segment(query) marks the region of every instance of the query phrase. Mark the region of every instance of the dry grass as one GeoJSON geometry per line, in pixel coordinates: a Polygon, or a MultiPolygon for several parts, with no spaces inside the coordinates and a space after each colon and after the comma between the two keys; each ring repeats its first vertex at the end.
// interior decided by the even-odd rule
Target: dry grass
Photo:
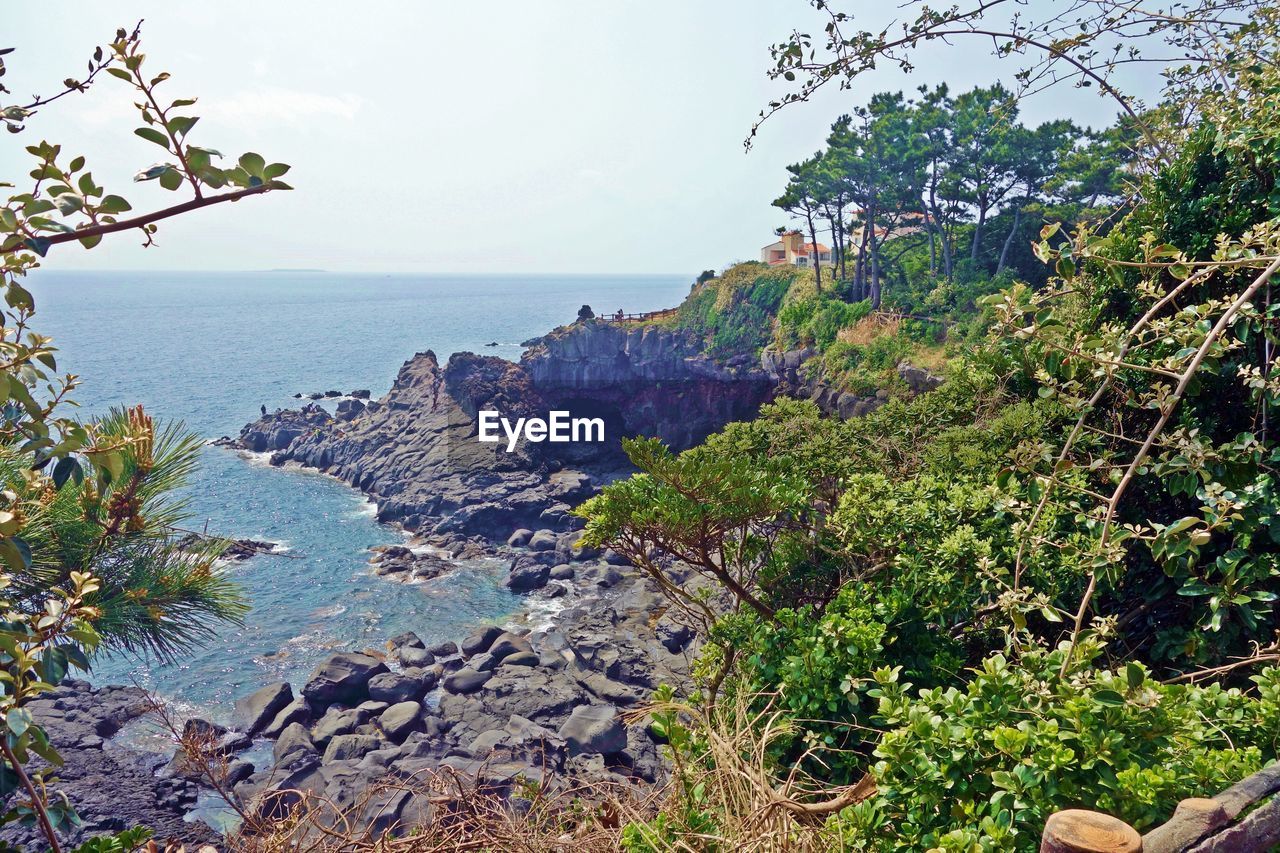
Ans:
{"type": "Polygon", "coordinates": [[[812,750],[795,762],[786,776],[779,779],[768,752],[774,741],[791,733],[791,724],[773,708],[768,696],[737,697],[709,709],[676,703],[655,706],[646,710],[678,714],[704,744],[705,755],[692,766],[677,764],[672,784],[668,786],[663,811],[677,816],[691,809],[712,814],[715,828],[665,839],[647,838],[655,849],[677,853],[694,853],[711,849],[750,853],[832,851],[841,849],[841,838],[825,824],[828,817],[875,794],[875,784],[869,775],[855,785],[836,789],[825,788],[803,774],[799,767],[818,753],[812,750]],[[753,709],[764,698],[764,709],[753,709]]]}
{"type": "Polygon", "coordinates": [[[256,818],[228,841],[228,850],[238,853],[430,853],[449,851],[520,851],[524,853],[566,853],[570,851],[617,851],[624,815],[648,811],[644,803],[635,801],[631,791],[610,785],[570,788],[551,795],[530,789],[528,797],[516,799],[518,806],[498,793],[477,787],[473,780],[446,767],[405,780],[393,780],[365,790],[352,806],[341,807],[323,796],[301,791],[281,791],[258,803],[257,814],[276,812],[277,818],[256,818]],[[388,804],[402,800],[407,793],[409,817],[403,822],[388,821],[388,804]]]}
{"type": "Polygon", "coordinates": [[[840,330],[837,335],[837,340],[845,343],[862,346],[868,344],[876,338],[891,335],[896,335],[901,327],[901,320],[899,316],[886,313],[875,312],[868,315],[853,325],[840,330]]]}
{"type": "Polygon", "coordinates": [[[671,783],[650,791],[611,782],[549,789],[517,783],[510,794],[446,767],[399,779],[391,777],[360,792],[353,803],[341,805],[315,792],[295,790],[276,791],[251,803],[240,803],[225,783],[226,761],[208,740],[181,730],[158,701],[153,706],[205,783],[222,795],[244,820],[240,830],[225,840],[225,850],[236,853],[441,853],[445,851],[519,851],[523,853],[567,853],[620,850],[625,827],[635,824],[650,849],[673,853],[698,853],[711,849],[748,853],[839,851],[840,837],[825,825],[828,816],[875,793],[870,776],[848,788],[825,789],[797,769],[817,753],[806,754],[780,779],[769,755],[771,743],[791,733],[791,724],[770,703],[771,696],[727,698],[711,709],[683,703],[661,703],[630,713],[631,722],[645,721],[654,714],[676,715],[702,746],[694,758],[677,756],[671,783]],[[710,819],[694,830],[681,824],[691,812],[705,813],[710,819]],[[651,831],[662,812],[672,832],[651,831]]]}

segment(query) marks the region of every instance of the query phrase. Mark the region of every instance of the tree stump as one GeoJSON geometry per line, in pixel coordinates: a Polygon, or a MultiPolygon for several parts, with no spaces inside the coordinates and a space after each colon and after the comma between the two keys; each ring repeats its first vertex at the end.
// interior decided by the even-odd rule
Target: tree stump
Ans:
{"type": "Polygon", "coordinates": [[[1109,815],[1078,809],[1071,809],[1058,812],[1050,816],[1043,831],[1040,853],[1142,853],[1142,839],[1136,830],[1122,821],[1109,815]]]}

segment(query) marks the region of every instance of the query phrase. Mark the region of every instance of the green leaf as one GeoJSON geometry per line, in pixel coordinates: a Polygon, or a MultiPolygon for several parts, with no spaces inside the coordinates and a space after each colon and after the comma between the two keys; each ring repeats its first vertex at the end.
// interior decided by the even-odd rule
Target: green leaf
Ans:
{"type": "Polygon", "coordinates": [[[263,175],[264,178],[270,180],[280,177],[287,173],[291,168],[288,164],[280,163],[274,163],[264,168],[263,175]]]}
{"type": "Polygon", "coordinates": [[[154,143],[170,151],[170,142],[168,137],[160,131],[150,127],[141,127],[134,130],[135,135],[154,143]]]}
{"type": "Polygon", "coordinates": [[[177,116],[170,119],[166,122],[166,127],[170,132],[179,137],[184,137],[199,120],[198,117],[177,116]]]}
{"type": "Polygon", "coordinates": [[[129,72],[121,68],[109,67],[106,71],[113,76],[132,83],[132,77],[129,72]]]}
{"type": "Polygon", "coordinates": [[[56,488],[60,489],[73,476],[79,483],[83,478],[83,472],[78,461],[75,457],[69,456],[60,460],[55,467],[51,477],[56,488]]]}
{"type": "Polygon", "coordinates": [[[65,216],[79,211],[83,205],[83,201],[80,196],[72,193],[65,193],[55,197],[54,201],[60,213],[65,216]]]}
{"type": "Polygon", "coordinates": [[[116,214],[128,211],[132,209],[131,204],[119,195],[106,195],[98,206],[98,210],[102,213],[111,214],[116,214]]]}
{"type": "Polygon", "coordinates": [[[255,176],[260,178],[264,177],[265,161],[261,155],[253,152],[248,152],[240,156],[238,162],[239,166],[247,173],[251,176],[255,176]]]}
{"type": "Polygon", "coordinates": [[[157,179],[167,171],[173,168],[171,164],[163,163],[159,163],[151,166],[144,170],[137,173],[134,177],[134,181],[138,182],[157,179]]]}
{"type": "Polygon", "coordinates": [[[165,171],[159,178],[160,185],[165,189],[171,191],[177,190],[181,185],[183,181],[183,174],[176,169],[171,168],[165,171]]]}
{"type": "Polygon", "coordinates": [[[29,310],[34,307],[34,302],[32,294],[15,281],[10,281],[5,293],[5,300],[9,307],[21,310],[29,310]]]}
{"type": "Polygon", "coordinates": [[[1145,674],[1141,665],[1134,661],[1130,661],[1126,667],[1126,679],[1130,690],[1135,689],[1141,685],[1145,679],[1145,674]]]}
{"type": "Polygon", "coordinates": [[[1124,697],[1116,691],[1110,690],[1099,690],[1092,696],[1095,702],[1104,706],[1115,707],[1123,706],[1125,703],[1124,697]]]}
{"type": "Polygon", "coordinates": [[[40,256],[45,257],[51,245],[51,241],[46,238],[31,238],[23,241],[23,245],[40,256]]]}
{"type": "Polygon", "coordinates": [[[46,650],[41,660],[42,680],[50,684],[57,685],[66,677],[68,666],[68,660],[65,650],[60,646],[52,646],[46,650]]]}

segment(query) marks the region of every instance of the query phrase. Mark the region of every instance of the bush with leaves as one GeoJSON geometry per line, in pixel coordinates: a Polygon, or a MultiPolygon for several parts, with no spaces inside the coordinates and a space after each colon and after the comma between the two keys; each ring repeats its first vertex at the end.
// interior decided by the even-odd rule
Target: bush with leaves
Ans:
{"type": "Polygon", "coordinates": [[[705,341],[708,352],[719,358],[727,358],[737,355],[754,355],[769,342],[775,317],[785,297],[795,289],[813,285],[812,272],[789,266],[771,267],[758,263],[742,263],[729,268],[717,277],[700,279],[678,309],[675,322],[678,327],[690,330],[705,341]]]}
{"type": "MultiPolygon", "coordinates": [[[[63,413],[78,382],[74,374],[60,374],[53,341],[34,330],[35,301],[21,280],[48,256],[79,246],[92,250],[106,235],[133,231],[151,246],[161,221],[207,207],[290,187],[279,179],[290,168],[250,152],[224,167],[216,150],[192,142],[194,98],[162,95],[169,73],[150,71],[137,29],[117,31],[115,39],[94,51],[84,79],[68,78],[54,95],[0,105],[0,119],[17,140],[43,111],[98,84],[103,77],[116,78],[132,88],[141,124],[133,133],[165,151],[163,160],[138,172],[134,179],[188,195],[186,200],[139,215],[123,196],[106,190],[83,156],[68,156],[61,145],[42,140],[24,147],[33,164],[22,188],[5,182],[11,193],[0,204],[0,287],[5,307],[0,313],[0,564],[4,616],[0,624],[0,740],[0,792],[11,806],[0,820],[37,822],[52,850],[60,850],[58,826],[76,820],[71,804],[48,788],[59,761],[42,729],[23,707],[28,699],[55,686],[71,667],[86,670],[95,651],[120,650],[174,657],[209,635],[220,622],[239,620],[246,610],[240,593],[213,566],[222,543],[189,546],[177,533],[183,506],[173,495],[193,466],[200,442],[176,425],[158,428],[140,408],[116,411],[93,423],[63,413]],[[32,752],[50,765],[37,775],[24,770],[32,752]]],[[[135,832],[86,850],[136,846],[144,836],[135,832]]],[[[0,84],[0,100],[12,97],[0,84]]]]}
{"type": "Polygon", "coordinates": [[[963,686],[913,690],[895,668],[875,671],[876,723],[886,730],[874,753],[878,796],[843,812],[839,820],[854,849],[971,851],[1035,849],[1044,820],[1055,810],[1082,806],[1114,814],[1142,830],[1167,819],[1180,799],[1223,790],[1273,760],[1280,745],[1280,669],[1265,669],[1252,678],[1254,689],[1160,684],[1136,661],[1114,671],[1097,665],[1101,649],[1091,641],[1074,650],[1066,642],[1056,649],[1029,647],[1014,661],[999,653],[985,659],[963,686]]]}

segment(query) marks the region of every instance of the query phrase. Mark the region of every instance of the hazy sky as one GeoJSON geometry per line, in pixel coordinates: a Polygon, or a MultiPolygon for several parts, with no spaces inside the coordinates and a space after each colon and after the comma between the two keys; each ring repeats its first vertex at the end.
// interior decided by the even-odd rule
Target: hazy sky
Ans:
{"type": "MultiPolygon", "coordinates": [[[[813,103],[791,107],[768,122],[751,153],[741,144],[761,106],[781,90],[766,79],[769,46],[798,26],[816,33],[821,21],[804,0],[496,0],[492,2],[272,0],[158,0],[154,2],[61,0],[53,6],[6,2],[0,10],[0,42],[17,47],[4,82],[19,96],[53,91],[64,77],[82,74],[91,48],[142,17],[148,68],[170,71],[169,97],[199,96],[193,142],[231,154],[251,150],[294,166],[287,180],[298,189],[195,213],[161,225],[157,247],[143,251],[133,234],[117,235],[90,253],[71,245],[49,256],[51,268],[257,269],[283,267],[438,272],[695,272],[754,257],[785,217],[769,205],[785,184],[785,167],[820,147],[830,122],[875,91],[947,81],[956,91],[1011,75],[1014,66],[991,59],[988,45],[976,41],[930,50],[910,79],[896,70],[880,70],[849,92],[828,91],[813,103]]],[[[137,137],[127,84],[105,76],[87,95],[65,97],[33,119],[23,135],[0,134],[0,181],[30,170],[23,147],[44,137],[88,158],[98,182],[127,196],[139,211],[176,200],[156,185],[131,185],[131,175],[164,152],[137,137]]],[[[1030,122],[1065,115],[1095,126],[1110,122],[1115,109],[1090,92],[1060,89],[1023,106],[1030,122]]],[[[883,24],[896,14],[894,2],[847,1],[883,24]]]]}

